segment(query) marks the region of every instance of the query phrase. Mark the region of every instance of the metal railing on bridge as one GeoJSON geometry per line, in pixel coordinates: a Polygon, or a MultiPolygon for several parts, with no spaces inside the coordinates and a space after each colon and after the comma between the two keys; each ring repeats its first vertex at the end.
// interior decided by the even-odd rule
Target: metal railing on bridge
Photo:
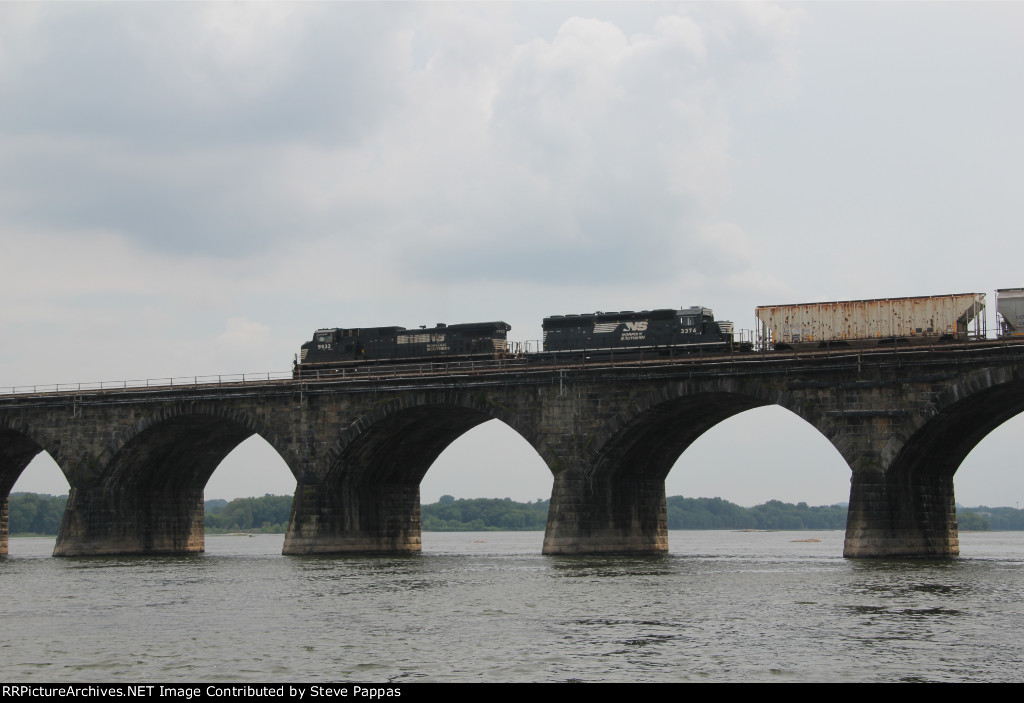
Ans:
{"type": "Polygon", "coordinates": [[[647,348],[634,350],[622,348],[593,358],[589,350],[577,350],[569,353],[523,354],[494,359],[480,359],[457,361],[429,361],[388,364],[369,363],[318,369],[302,367],[288,371],[161,377],[133,380],[40,384],[0,387],[0,398],[38,395],[201,388],[278,385],[302,383],[341,383],[416,377],[472,375],[499,372],[547,371],[557,368],[637,367],[642,368],[691,364],[707,365],[736,364],[746,365],[760,361],[805,360],[822,357],[838,359],[888,355],[901,356],[905,359],[935,351],[981,352],[997,347],[1012,347],[1024,352],[1024,346],[1019,339],[1004,338],[971,343],[878,347],[873,349],[829,348],[818,350],[798,350],[774,351],[759,349],[710,353],[699,348],[695,353],[667,356],[647,348]]]}
{"type": "Polygon", "coordinates": [[[137,389],[145,389],[214,386],[232,384],[283,381],[292,381],[292,372],[260,372],[258,373],[246,373],[152,378],[146,379],[132,379],[117,381],[107,381],[43,384],[13,386],[0,389],[0,395],[21,395],[137,389]]]}

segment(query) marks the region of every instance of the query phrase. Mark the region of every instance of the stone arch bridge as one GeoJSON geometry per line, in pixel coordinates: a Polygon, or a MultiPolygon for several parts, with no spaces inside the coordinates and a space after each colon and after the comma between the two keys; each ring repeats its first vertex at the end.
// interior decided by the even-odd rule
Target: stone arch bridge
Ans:
{"type": "Polygon", "coordinates": [[[531,444],[552,470],[554,485],[544,545],[545,554],[658,553],[668,550],[664,479],[680,454],[707,429],[739,412],[772,403],[788,409],[818,429],[845,458],[851,470],[851,493],[844,552],[846,557],[949,556],[959,553],[952,477],[963,459],[988,432],[1024,409],[1024,346],[989,344],[956,348],[792,355],[739,355],[711,360],[551,367],[520,366],[482,371],[319,382],[284,381],[2,396],[0,400],[0,548],[7,553],[7,496],[21,472],[37,453],[46,450],[65,473],[71,488],[54,555],[80,555],[199,552],[203,550],[203,488],[217,466],[240,442],[257,433],[278,451],[298,481],[284,547],[285,554],[418,551],[420,547],[419,483],[431,464],[450,443],[472,427],[495,418],[507,424],[531,444]]]}

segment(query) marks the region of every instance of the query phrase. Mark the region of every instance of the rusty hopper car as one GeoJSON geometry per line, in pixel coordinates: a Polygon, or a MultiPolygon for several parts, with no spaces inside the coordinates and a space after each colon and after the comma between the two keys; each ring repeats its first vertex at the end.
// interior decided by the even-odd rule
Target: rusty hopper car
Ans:
{"type": "Polygon", "coordinates": [[[999,318],[999,336],[1005,338],[1019,338],[1024,337],[1024,288],[1016,288],[1012,289],[997,289],[996,294],[996,307],[999,318]]]}
{"type": "Polygon", "coordinates": [[[591,356],[604,354],[622,356],[624,352],[670,354],[720,349],[728,351],[733,343],[733,327],[731,322],[714,320],[712,309],[697,306],[686,309],[664,309],[641,311],[602,312],[574,315],[557,315],[544,318],[542,326],[544,338],[543,347],[545,353],[581,352],[591,356]]]}
{"type": "Polygon", "coordinates": [[[984,336],[985,294],[968,293],[950,295],[762,306],[755,309],[760,326],[760,339],[774,349],[819,348],[834,346],[857,346],[967,340],[984,336]]]}
{"type": "Polygon", "coordinates": [[[302,345],[296,372],[360,363],[413,361],[438,358],[451,359],[492,358],[505,352],[507,345],[507,333],[511,328],[506,322],[490,322],[447,325],[440,323],[433,328],[422,328],[411,330],[397,326],[366,328],[326,328],[317,330],[312,340],[302,345]]]}

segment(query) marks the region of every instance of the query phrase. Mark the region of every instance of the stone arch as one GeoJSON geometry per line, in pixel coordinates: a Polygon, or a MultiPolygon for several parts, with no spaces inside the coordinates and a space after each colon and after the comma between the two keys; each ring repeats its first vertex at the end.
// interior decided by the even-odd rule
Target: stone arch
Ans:
{"type": "Polygon", "coordinates": [[[999,369],[971,374],[935,397],[928,412],[916,415],[892,445],[893,449],[882,457],[882,465],[892,477],[926,475],[950,480],[971,450],[993,430],[1008,420],[1024,411],[1024,379],[1013,377],[1007,369],[999,369]]]}
{"type": "Polygon", "coordinates": [[[536,426],[527,423],[512,410],[483,396],[446,391],[436,393],[400,396],[363,414],[341,433],[328,452],[327,474],[335,479],[341,472],[357,480],[388,480],[419,481],[440,453],[465,432],[492,419],[499,420],[525,439],[541,456],[550,467],[555,459],[554,453],[539,439],[536,426]]]}
{"type": "Polygon", "coordinates": [[[166,474],[184,461],[190,461],[197,477],[201,477],[203,485],[223,458],[243,441],[257,433],[283,458],[293,474],[297,472],[284,445],[276,433],[252,415],[227,405],[186,404],[182,403],[165,406],[139,419],[124,429],[107,449],[99,462],[104,468],[104,480],[116,482],[140,480],[174,482],[174,477],[166,474]],[[135,470],[141,462],[158,468],[145,477],[134,476],[135,470]],[[189,460],[182,450],[191,450],[195,453],[189,460]],[[183,436],[187,441],[183,447],[175,446],[183,436]]]}
{"type": "Polygon", "coordinates": [[[806,502],[810,505],[832,505],[849,499],[851,467],[833,443],[813,425],[780,405],[768,404],[731,416],[701,434],[680,456],[664,481],[671,527],[671,497],[708,498],[719,497],[736,504],[750,506],[772,499],[792,503],[806,502]]]}
{"type": "Polygon", "coordinates": [[[636,397],[601,427],[585,450],[584,461],[588,475],[596,476],[606,472],[618,474],[626,464],[636,466],[636,476],[641,479],[663,481],[675,462],[694,441],[717,424],[748,410],[769,405],[777,405],[793,413],[818,431],[843,454],[843,438],[834,424],[820,409],[817,403],[806,401],[786,391],[768,388],[761,384],[738,384],[726,379],[700,383],[685,382],[667,385],[636,397]]]}
{"type": "Polygon", "coordinates": [[[421,479],[443,450],[465,432],[492,419],[500,420],[526,439],[551,466],[550,454],[538,438],[539,432],[505,405],[500,404],[485,395],[453,391],[439,391],[398,396],[362,414],[343,431],[329,449],[323,476],[299,478],[292,520],[283,551],[287,554],[362,552],[413,552],[421,550],[419,486],[421,479]]]}
{"type": "Polygon", "coordinates": [[[8,554],[9,518],[8,506],[11,491],[25,469],[38,454],[46,450],[54,458],[63,473],[64,468],[54,455],[54,446],[43,437],[36,434],[32,428],[16,418],[0,416],[0,557],[8,554]]]}
{"type": "Polygon", "coordinates": [[[837,429],[818,404],[776,386],[727,377],[670,383],[637,393],[624,402],[621,410],[593,430],[589,444],[578,449],[579,464],[556,475],[544,548],[544,554],[589,553],[664,553],[668,548],[665,478],[678,458],[702,434],[725,419],[750,409],[776,404],[792,412],[820,431],[842,454],[837,429]]]}
{"type": "Polygon", "coordinates": [[[210,476],[224,458],[243,441],[258,433],[280,454],[295,474],[288,455],[281,451],[281,442],[267,426],[252,416],[229,406],[183,403],[165,405],[131,423],[104,448],[95,464],[95,474],[85,486],[73,486],[54,555],[202,552],[204,548],[203,511],[203,490],[210,476]]]}
{"type": "Polygon", "coordinates": [[[5,500],[21,474],[36,455],[45,450],[56,461],[63,473],[64,469],[55,447],[47,442],[46,438],[37,434],[30,426],[15,418],[0,415],[0,495],[5,500]]]}
{"type": "Polygon", "coordinates": [[[959,540],[956,516],[953,476],[970,451],[992,430],[1024,410],[1024,379],[1015,378],[1012,367],[991,367],[962,377],[943,389],[896,426],[873,466],[870,458],[865,458],[863,469],[855,466],[844,555],[848,557],[955,556],[959,554],[959,540]]]}

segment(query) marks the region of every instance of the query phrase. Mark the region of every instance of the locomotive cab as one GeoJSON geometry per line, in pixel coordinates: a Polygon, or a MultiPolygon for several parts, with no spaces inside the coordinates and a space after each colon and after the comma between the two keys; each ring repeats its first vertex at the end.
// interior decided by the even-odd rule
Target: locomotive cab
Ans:
{"type": "Polygon", "coordinates": [[[392,326],[376,328],[324,328],[316,330],[311,341],[307,342],[301,346],[299,363],[303,364],[339,361],[352,361],[366,359],[368,346],[375,350],[383,341],[393,337],[405,328],[392,326]]]}
{"type": "Polygon", "coordinates": [[[677,311],[678,328],[681,335],[692,335],[700,337],[700,343],[708,343],[719,341],[732,343],[734,339],[734,327],[732,321],[720,320],[715,320],[712,309],[697,306],[677,311]]]}
{"type": "Polygon", "coordinates": [[[678,310],[676,314],[679,332],[684,335],[688,334],[703,335],[709,332],[713,332],[717,333],[718,329],[713,329],[714,322],[713,310],[699,306],[694,306],[689,308],[678,310]]]}

